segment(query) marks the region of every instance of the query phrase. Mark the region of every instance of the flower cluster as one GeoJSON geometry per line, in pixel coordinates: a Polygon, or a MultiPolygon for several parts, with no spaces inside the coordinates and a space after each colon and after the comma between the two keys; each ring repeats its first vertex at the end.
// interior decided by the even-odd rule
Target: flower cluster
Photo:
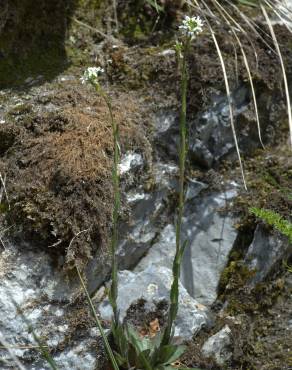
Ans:
{"type": "Polygon", "coordinates": [[[199,16],[195,17],[193,17],[185,16],[181,26],[179,26],[180,31],[181,29],[182,34],[191,38],[192,39],[203,31],[203,27],[204,23],[199,16]]]}
{"type": "Polygon", "coordinates": [[[83,84],[88,83],[89,83],[96,86],[98,83],[98,76],[105,71],[100,67],[88,67],[85,71],[83,76],[80,79],[83,84]]]}

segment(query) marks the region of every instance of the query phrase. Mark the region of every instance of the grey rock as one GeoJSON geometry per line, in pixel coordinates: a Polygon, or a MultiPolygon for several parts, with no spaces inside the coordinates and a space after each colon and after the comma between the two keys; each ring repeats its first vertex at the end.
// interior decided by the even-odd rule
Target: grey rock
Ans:
{"type": "Polygon", "coordinates": [[[141,154],[133,152],[128,152],[127,154],[122,157],[121,162],[119,166],[120,175],[123,175],[140,167],[143,165],[143,159],[141,155],[141,154]]]}
{"type": "MultiPolygon", "coordinates": [[[[119,275],[119,282],[118,307],[120,314],[120,319],[124,321],[127,311],[131,305],[141,299],[147,300],[147,309],[151,311],[155,310],[156,304],[160,302],[169,301],[169,295],[172,279],[172,271],[168,268],[151,265],[143,271],[135,273],[128,271],[122,271],[119,275]]],[[[175,340],[179,342],[189,339],[203,327],[209,324],[208,309],[200,304],[188,294],[185,288],[180,283],[179,309],[175,329],[175,340]]],[[[104,319],[110,320],[112,316],[112,311],[108,300],[105,300],[99,307],[99,312],[104,319]]]]}
{"type": "MultiPolygon", "coordinates": [[[[238,233],[233,226],[235,220],[231,215],[221,212],[220,209],[230,203],[237,193],[236,188],[232,188],[224,193],[213,193],[200,198],[190,199],[187,203],[183,223],[183,240],[188,239],[189,245],[186,249],[182,264],[182,273],[181,277],[182,283],[192,297],[204,304],[212,304],[217,295],[217,288],[221,273],[227,263],[229,253],[233,246],[238,233]]],[[[172,224],[168,224],[161,232],[158,240],[151,248],[147,254],[139,263],[136,267],[134,271],[141,271],[151,264],[158,266],[172,267],[172,263],[175,253],[175,228],[172,224]]]]}
{"type": "Polygon", "coordinates": [[[155,121],[155,129],[156,137],[160,139],[163,133],[167,133],[176,123],[177,119],[177,113],[175,113],[167,111],[168,112],[163,111],[163,112],[157,114],[155,121]]]}
{"type": "MultiPolygon", "coordinates": [[[[130,218],[126,221],[122,222],[119,227],[119,234],[120,238],[117,253],[118,263],[120,269],[128,269],[133,268],[149,249],[159,230],[160,216],[165,208],[164,200],[167,194],[164,189],[148,193],[144,192],[142,188],[128,192],[127,197],[128,204],[131,208],[130,218]]],[[[91,293],[95,292],[109,277],[110,271],[110,259],[100,251],[90,262],[86,269],[88,288],[91,293]]]]}
{"type": "MultiPolygon", "coordinates": [[[[199,112],[195,118],[189,122],[189,152],[191,161],[204,167],[210,168],[217,163],[226,158],[236,158],[235,143],[231,127],[229,103],[225,92],[220,92],[212,97],[207,109],[199,112]]],[[[233,114],[237,137],[241,152],[248,153],[257,148],[261,147],[257,127],[257,123],[255,117],[249,89],[246,85],[242,84],[231,93],[231,98],[233,106],[233,114]]],[[[157,142],[160,152],[164,152],[164,156],[177,160],[178,155],[179,133],[179,118],[175,113],[161,112],[157,117],[156,132],[157,138],[157,142]]],[[[263,91],[258,99],[258,105],[261,106],[261,130],[263,141],[271,143],[276,139],[275,131],[278,122],[282,119],[283,109],[279,94],[275,93],[272,99],[268,100],[267,92],[263,91]],[[274,101],[270,104],[266,102],[274,101]]]]}
{"type": "Polygon", "coordinates": [[[234,227],[235,219],[233,215],[222,211],[223,208],[229,205],[237,194],[237,190],[234,186],[222,193],[215,193],[187,202],[183,219],[182,234],[183,240],[188,240],[189,244],[185,251],[182,264],[182,282],[191,296],[204,304],[212,304],[216,298],[217,294],[217,288],[221,274],[227,263],[229,254],[232,249],[238,233],[234,227]]]}
{"type": "MultiPolygon", "coordinates": [[[[25,346],[36,345],[32,335],[28,330],[25,320],[29,321],[38,337],[46,338],[46,343],[52,350],[57,349],[58,345],[65,340],[70,324],[67,318],[67,306],[76,290],[66,281],[64,273],[54,268],[50,256],[43,251],[21,246],[11,246],[7,244],[6,249],[0,256],[1,272],[0,297],[0,333],[10,346],[25,346]],[[22,309],[23,317],[17,312],[17,306],[22,309]]],[[[13,350],[15,355],[28,363],[31,369],[48,369],[38,352],[27,349],[18,348],[13,350]]],[[[79,367],[68,366],[72,352],[77,350],[69,345],[65,352],[60,355],[56,354],[56,359],[60,369],[76,369],[79,367]]],[[[91,345],[80,346],[78,363],[82,369],[94,369],[94,366],[89,367],[88,357],[92,356],[91,345]]],[[[0,350],[1,358],[11,363],[8,351],[0,350]]],[[[1,369],[9,369],[10,365],[5,366],[1,363],[1,369]]]]}
{"type": "MultiPolygon", "coordinates": [[[[232,133],[230,122],[230,117],[228,100],[225,95],[215,96],[213,103],[207,111],[201,113],[191,125],[193,130],[190,148],[190,155],[206,167],[211,167],[214,162],[217,162],[231,152],[234,148],[234,139],[232,133]]],[[[234,107],[234,116],[236,119],[237,116],[248,108],[249,100],[249,91],[245,86],[241,86],[232,93],[232,100],[234,107]]]]}
{"type": "MultiPolygon", "coordinates": [[[[223,158],[234,150],[234,141],[230,124],[228,99],[226,98],[226,94],[220,94],[217,96],[213,97],[208,110],[199,113],[193,122],[189,122],[190,130],[190,155],[193,160],[202,165],[209,168],[216,162],[223,158]]],[[[157,135],[159,135],[159,145],[166,151],[168,156],[177,158],[179,139],[179,127],[177,115],[168,113],[162,116],[162,112],[159,116],[160,124],[156,125],[157,135]]],[[[248,109],[249,99],[249,91],[245,86],[241,86],[232,93],[232,99],[234,106],[234,116],[235,118],[248,109]]]]}
{"type": "Polygon", "coordinates": [[[146,269],[151,265],[159,266],[163,266],[171,269],[173,260],[175,255],[175,227],[171,224],[167,224],[161,232],[158,240],[151,248],[148,252],[146,256],[141,260],[135,268],[134,272],[140,272],[146,269]]]}
{"type": "Polygon", "coordinates": [[[210,357],[214,359],[219,366],[223,366],[227,361],[231,359],[232,355],[231,346],[232,341],[231,336],[232,334],[230,329],[227,325],[217,333],[208,339],[204,344],[202,348],[202,352],[205,357],[210,357]]]}
{"type": "Polygon", "coordinates": [[[124,269],[132,267],[138,262],[151,246],[153,240],[159,230],[159,217],[164,209],[165,207],[163,201],[167,195],[164,189],[149,193],[145,193],[140,189],[136,192],[128,194],[128,202],[132,207],[130,219],[126,224],[121,224],[120,231],[121,239],[118,250],[118,253],[121,269],[124,269]]]}
{"type": "Polygon", "coordinates": [[[89,351],[84,349],[89,348],[95,344],[91,339],[87,339],[76,343],[72,348],[66,349],[58,355],[54,357],[56,364],[60,370],[76,369],[77,370],[92,370],[96,369],[97,360],[96,358],[96,354],[92,353],[89,351]]]}
{"type": "Polygon", "coordinates": [[[166,163],[160,162],[158,162],[154,164],[153,165],[152,171],[155,182],[155,184],[159,184],[159,187],[165,189],[172,190],[177,188],[177,182],[176,178],[179,170],[177,164],[175,163],[170,162],[166,163]]]}
{"type": "Polygon", "coordinates": [[[275,235],[266,230],[262,224],[257,226],[252,243],[249,247],[247,253],[245,257],[245,262],[250,269],[255,271],[255,275],[251,279],[250,284],[254,285],[265,280],[265,279],[278,263],[288,256],[292,254],[292,245],[283,237],[279,235],[275,235]]]}

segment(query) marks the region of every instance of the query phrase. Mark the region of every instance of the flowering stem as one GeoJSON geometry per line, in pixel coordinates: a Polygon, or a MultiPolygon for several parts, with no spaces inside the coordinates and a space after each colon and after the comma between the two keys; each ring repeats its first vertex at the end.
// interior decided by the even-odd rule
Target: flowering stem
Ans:
{"type": "Polygon", "coordinates": [[[186,123],[187,101],[187,88],[188,84],[187,63],[187,56],[191,39],[188,38],[183,46],[182,55],[182,61],[180,61],[181,77],[181,104],[180,121],[179,125],[180,129],[179,158],[179,190],[178,211],[176,227],[176,252],[173,264],[173,281],[170,293],[170,305],[167,324],[163,337],[162,343],[166,345],[170,343],[173,329],[174,322],[176,318],[178,310],[179,290],[179,285],[180,271],[183,254],[186,246],[186,240],[182,244],[181,237],[182,222],[185,199],[185,191],[184,187],[185,177],[185,169],[187,150],[187,128],[186,123]]]}
{"type": "Polygon", "coordinates": [[[111,284],[109,296],[111,305],[113,310],[114,321],[117,326],[118,322],[118,311],[117,307],[118,285],[118,264],[116,254],[117,247],[118,241],[118,223],[120,207],[120,191],[118,166],[120,161],[119,138],[119,131],[118,126],[113,116],[112,106],[109,98],[99,86],[96,87],[98,93],[102,96],[108,108],[110,117],[111,124],[114,143],[114,162],[112,171],[112,175],[114,196],[114,206],[112,218],[113,225],[112,229],[111,248],[111,284]]]}

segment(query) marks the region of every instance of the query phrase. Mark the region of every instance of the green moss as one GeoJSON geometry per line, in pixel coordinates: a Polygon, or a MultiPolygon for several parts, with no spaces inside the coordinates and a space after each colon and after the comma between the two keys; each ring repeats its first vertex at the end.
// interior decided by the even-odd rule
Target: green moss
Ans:
{"type": "Polygon", "coordinates": [[[291,244],[292,242],[292,223],[291,223],[287,220],[283,219],[283,217],[277,213],[271,210],[262,209],[254,207],[252,207],[251,209],[250,207],[250,212],[265,222],[269,225],[273,227],[277,230],[282,234],[288,237],[288,238],[291,244]]]}
{"type": "Polygon", "coordinates": [[[31,104],[25,103],[23,103],[15,106],[8,111],[7,115],[8,117],[11,116],[24,115],[30,113],[32,111],[32,107],[31,104]]]}
{"type": "Polygon", "coordinates": [[[65,52],[56,49],[54,50],[50,50],[38,52],[31,55],[27,58],[21,60],[17,57],[11,56],[3,61],[0,61],[0,74],[1,76],[0,87],[17,86],[23,83],[28,78],[36,78],[41,75],[43,79],[50,79],[54,77],[68,65],[66,58],[65,52]]]}
{"type": "Polygon", "coordinates": [[[244,286],[247,282],[249,280],[254,276],[255,272],[254,270],[250,270],[244,263],[240,261],[231,261],[227,267],[223,271],[220,278],[219,286],[219,290],[225,290],[231,291],[236,290],[244,286]]]}
{"type": "Polygon", "coordinates": [[[159,39],[160,43],[173,38],[173,24],[176,20],[176,13],[180,5],[168,2],[157,2],[159,8],[156,7],[154,1],[150,0],[131,0],[129,1],[119,1],[118,14],[120,26],[120,35],[124,37],[128,43],[133,44],[140,42],[144,42],[150,39],[155,40],[159,39]],[[162,30],[164,32],[156,32],[162,30]]]}
{"type": "Polygon", "coordinates": [[[4,213],[8,212],[9,209],[9,205],[7,203],[3,202],[1,203],[0,204],[0,214],[4,214],[4,213]]]}

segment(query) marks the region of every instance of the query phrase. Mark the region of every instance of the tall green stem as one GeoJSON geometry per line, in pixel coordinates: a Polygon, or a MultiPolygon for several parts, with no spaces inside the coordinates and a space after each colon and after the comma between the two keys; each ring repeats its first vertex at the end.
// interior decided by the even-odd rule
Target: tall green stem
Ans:
{"type": "Polygon", "coordinates": [[[182,243],[181,238],[182,220],[183,216],[185,199],[185,191],[184,187],[185,179],[185,170],[187,150],[187,130],[186,123],[187,101],[187,87],[188,83],[187,66],[187,54],[189,47],[189,39],[184,46],[181,64],[181,107],[179,129],[180,127],[179,159],[179,189],[178,212],[176,226],[176,252],[173,264],[173,281],[170,293],[170,305],[167,325],[163,337],[162,343],[165,345],[169,344],[171,340],[173,325],[177,315],[178,310],[179,290],[179,286],[180,270],[183,253],[187,242],[182,243]]]}
{"type": "Polygon", "coordinates": [[[108,96],[99,88],[98,91],[103,98],[108,108],[110,116],[113,137],[114,143],[113,145],[114,149],[114,161],[113,165],[112,174],[114,197],[114,205],[112,218],[113,224],[112,228],[111,249],[111,277],[112,279],[109,297],[110,301],[113,311],[114,321],[117,326],[119,320],[118,315],[117,301],[118,291],[118,264],[116,254],[117,247],[118,241],[118,223],[120,207],[120,185],[118,167],[120,160],[119,137],[119,131],[118,126],[113,116],[113,112],[111,102],[108,96]]]}

